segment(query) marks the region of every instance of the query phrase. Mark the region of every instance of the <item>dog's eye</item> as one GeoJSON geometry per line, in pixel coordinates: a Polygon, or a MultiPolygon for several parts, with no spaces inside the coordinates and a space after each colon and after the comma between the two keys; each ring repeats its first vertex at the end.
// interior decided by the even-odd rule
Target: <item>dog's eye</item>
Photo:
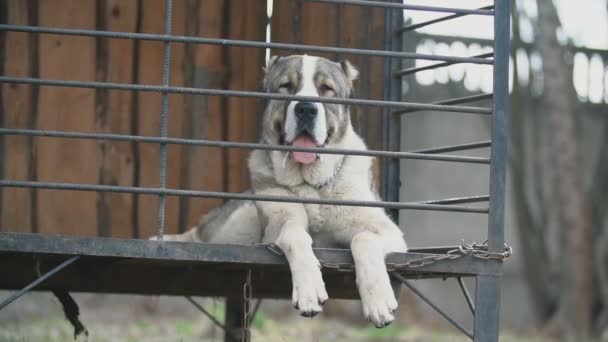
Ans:
{"type": "Polygon", "coordinates": [[[291,83],[289,82],[284,82],[279,85],[279,89],[290,90],[291,88],[291,83]]]}
{"type": "Polygon", "coordinates": [[[330,92],[335,92],[333,88],[326,84],[322,84],[320,87],[320,90],[321,94],[326,94],[330,92]]]}

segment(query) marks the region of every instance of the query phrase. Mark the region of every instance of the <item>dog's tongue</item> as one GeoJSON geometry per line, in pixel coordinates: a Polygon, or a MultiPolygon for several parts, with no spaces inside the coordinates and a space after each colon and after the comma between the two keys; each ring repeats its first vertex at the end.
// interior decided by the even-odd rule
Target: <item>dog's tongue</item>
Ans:
{"type": "MultiPolygon", "coordinates": [[[[316,154],[313,152],[299,152],[293,151],[292,154],[294,160],[300,163],[305,164],[309,164],[313,163],[316,159],[316,154]]],[[[293,146],[311,148],[316,147],[314,140],[310,136],[306,135],[301,135],[296,138],[292,143],[293,146]]]]}

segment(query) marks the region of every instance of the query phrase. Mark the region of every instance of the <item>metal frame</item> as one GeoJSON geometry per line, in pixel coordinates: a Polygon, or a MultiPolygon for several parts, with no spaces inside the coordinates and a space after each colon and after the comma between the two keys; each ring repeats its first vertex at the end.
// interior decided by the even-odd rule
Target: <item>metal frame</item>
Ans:
{"type": "MultiPolygon", "coordinates": [[[[157,238],[163,240],[166,196],[181,196],[362,206],[386,207],[396,222],[400,209],[453,211],[488,214],[487,251],[453,256],[452,252],[465,251],[462,247],[432,247],[389,255],[386,260],[394,279],[404,284],[474,341],[498,341],[501,269],[504,246],[504,216],[508,107],[508,73],[510,0],[497,0],[494,5],[476,9],[467,9],[406,5],[397,0],[376,1],[348,0],[310,0],[306,1],[346,5],[380,7],[386,9],[385,50],[373,50],[179,36],[171,35],[171,0],[165,0],[165,34],[148,34],[0,24],[0,31],[6,31],[160,41],[164,43],[161,85],[150,85],[42,79],[0,75],[0,83],[156,92],[162,93],[161,110],[161,128],[159,136],[143,136],[22,129],[0,127],[0,135],[16,135],[124,141],[160,144],[159,187],[151,188],[5,180],[0,180],[0,187],[17,187],[62,190],[101,191],[158,195],[157,238]],[[166,189],[166,149],[169,144],[231,148],[316,152],[336,154],[377,156],[382,158],[382,192],[385,202],[339,201],[172,189],[166,189]],[[340,149],[319,149],[177,138],[168,136],[168,96],[172,93],[291,100],[306,100],[383,107],[383,151],[352,151],[340,149]],[[169,85],[169,69],[171,43],[201,44],[377,56],[385,58],[384,100],[318,98],[232,90],[177,87],[169,85]],[[410,203],[399,202],[400,174],[400,159],[415,159],[484,164],[490,164],[490,194],[410,203]],[[401,114],[426,110],[491,115],[491,140],[408,152],[400,152],[401,114]],[[494,15],[494,52],[470,57],[441,56],[403,52],[402,35],[419,28],[468,15],[494,15]],[[432,104],[402,102],[401,97],[401,79],[420,71],[448,66],[457,63],[473,63],[493,66],[493,93],[440,101],[432,104]],[[457,324],[411,284],[407,279],[455,277],[474,317],[473,332],[457,324]],[[403,9],[447,13],[451,15],[415,25],[403,25],[403,9]],[[490,147],[490,159],[440,154],[490,147]],[[402,61],[416,59],[440,61],[429,66],[402,68],[402,61]],[[475,302],[471,298],[461,277],[476,277],[475,302]],[[460,105],[484,100],[492,100],[492,108],[460,105]],[[488,201],[488,207],[457,205],[488,201]]],[[[240,320],[245,310],[237,299],[242,295],[244,274],[253,296],[286,298],[290,296],[290,276],[285,259],[266,246],[237,246],[149,241],[126,239],[59,237],[0,232],[0,259],[9,260],[3,264],[13,276],[0,279],[0,288],[20,290],[0,303],[0,310],[31,289],[49,290],[60,286],[70,291],[183,295],[203,312],[203,308],[189,296],[225,296],[229,298],[226,326],[226,340],[236,340],[238,335],[248,340],[246,330],[242,335],[235,333],[249,324],[240,320]],[[114,282],[106,275],[118,273],[131,278],[132,282],[114,282]],[[224,282],[191,281],[207,276],[220,277],[224,282]],[[52,268],[45,275],[37,276],[41,263],[52,268]],[[94,275],[86,272],[92,264],[96,270],[94,275]],[[158,281],[140,281],[156,276],[158,281]],[[195,289],[184,284],[198,284],[195,289]],[[84,282],[83,271],[90,280],[84,282]]],[[[323,272],[330,295],[335,298],[358,298],[352,270],[353,262],[349,250],[315,249],[315,253],[324,267],[323,272]]]]}

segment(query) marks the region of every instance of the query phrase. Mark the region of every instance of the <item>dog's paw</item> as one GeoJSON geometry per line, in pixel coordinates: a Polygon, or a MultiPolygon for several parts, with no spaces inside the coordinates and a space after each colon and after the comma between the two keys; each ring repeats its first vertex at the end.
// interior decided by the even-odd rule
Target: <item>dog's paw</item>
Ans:
{"type": "Polygon", "coordinates": [[[386,279],[380,279],[376,281],[372,280],[367,280],[359,283],[359,288],[362,304],[364,317],[373,323],[377,328],[381,328],[387,326],[393,322],[394,318],[393,313],[398,305],[388,278],[387,276],[386,279]]]}
{"type": "MultiPolygon", "coordinates": [[[[176,235],[172,234],[167,234],[163,235],[163,241],[176,241],[180,242],[181,241],[185,241],[181,234],[176,235]]],[[[157,235],[153,235],[148,238],[148,240],[155,241],[159,241],[157,235]]]]}
{"type": "Polygon", "coordinates": [[[300,313],[303,317],[313,317],[322,311],[322,306],[328,299],[328,297],[322,277],[320,269],[312,267],[312,269],[302,272],[293,278],[292,304],[300,313]]]}

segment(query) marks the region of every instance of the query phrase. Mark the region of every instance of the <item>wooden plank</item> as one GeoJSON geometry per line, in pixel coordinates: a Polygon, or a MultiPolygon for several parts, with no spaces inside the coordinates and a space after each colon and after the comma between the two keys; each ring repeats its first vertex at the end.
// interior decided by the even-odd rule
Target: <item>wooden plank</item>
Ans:
{"type": "MultiPolygon", "coordinates": [[[[77,142],[60,139],[47,139],[41,138],[36,140],[37,173],[39,181],[49,181],[87,183],[96,183],[99,175],[99,153],[96,142],[84,140],[77,142]]],[[[97,235],[96,194],[84,192],[61,192],[41,190],[37,192],[38,200],[37,212],[41,233],[58,233],[70,235],[97,235]]],[[[42,35],[39,38],[39,70],[41,78],[58,79],[95,80],[95,40],[87,37],[42,35]]],[[[80,131],[93,131],[95,127],[95,90],[53,87],[41,87],[39,91],[37,121],[37,128],[80,131]]],[[[40,0],[38,9],[40,25],[54,27],[76,27],[84,29],[95,29],[96,13],[96,2],[91,0],[78,1],[64,0],[40,0]]]]}
{"type": "MultiPolygon", "coordinates": [[[[336,46],[339,44],[339,34],[340,30],[338,17],[337,13],[338,7],[332,4],[317,3],[305,2],[302,7],[300,28],[299,29],[302,33],[302,43],[307,45],[336,46]]],[[[334,60],[338,57],[333,53],[313,53],[315,55],[334,60]]]]}
{"type": "MultiPolygon", "coordinates": [[[[163,49],[163,42],[139,41],[139,53],[137,83],[162,85],[163,49]]],[[[142,93],[137,94],[138,108],[136,134],[156,136],[160,135],[161,93],[142,93]]],[[[159,146],[155,144],[138,144],[136,151],[138,160],[136,182],[140,186],[159,186],[159,146]]],[[[137,202],[136,237],[145,238],[155,234],[157,223],[158,198],[154,196],[138,196],[137,202]]],[[[152,33],[164,33],[164,0],[148,0],[141,9],[141,32],[152,33]]],[[[172,94],[169,97],[169,136],[181,136],[184,95],[172,94]]],[[[167,187],[174,188],[180,187],[180,167],[181,147],[176,145],[167,147],[168,153],[167,187]]],[[[184,44],[171,44],[170,85],[183,86],[183,73],[181,69],[184,58],[184,44]]],[[[165,233],[176,233],[178,224],[179,204],[178,198],[166,198],[165,233]]],[[[183,35],[185,31],[184,17],[186,8],[185,0],[173,1],[172,34],[183,35]]]]}
{"type": "MultiPolygon", "coordinates": [[[[181,188],[216,191],[225,191],[224,151],[216,148],[192,147],[183,147],[182,163],[181,188]]],[[[186,87],[213,88],[220,89],[225,87],[226,73],[225,48],[220,46],[196,44],[186,45],[186,58],[184,67],[186,87]]],[[[224,140],[224,116],[226,99],[221,97],[187,96],[185,100],[185,118],[183,122],[183,133],[185,137],[201,139],[224,140]]],[[[190,36],[213,37],[218,38],[223,36],[225,0],[188,1],[188,15],[186,19],[186,33],[190,36]]],[[[220,199],[180,198],[180,215],[179,230],[183,231],[196,224],[202,215],[224,202],[220,199]]]]}
{"type": "MultiPolygon", "coordinates": [[[[228,37],[232,39],[244,39],[260,41],[265,40],[266,24],[266,1],[248,1],[232,0],[228,1],[229,19],[228,37]]],[[[230,73],[228,81],[228,88],[236,90],[259,90],[261,83],[265,52],[263,49],[227,48],[228,69],[230,73]]],[[[232,97],[227,99],[227,140],[243,142],[255,142],[257,139],[258,115],[262,112],[261,101],[254,99],[236,98],[232,97]]],[[[227,151],[227,165],[226,170],[228,177],[227,190],[231,192],[241,192],[247,189],[249,185],[249,174],[247,164],[248,151],[232,149],[227,151]]]]}
{"type": "MultiPolygon", "coordinates": [[[[273,42],[292,43],[302,44],[302,39],[300,29],[301,13],[303,4],[303,0],[294,0],[292,1],[273,1],[273,12],[271,22],[271,39],[273,42]]],[[[283,56],[292,54],[292,51],[280,50],[272,50],[271,54],[283,56]]]]}
{"type": "MultiPolygon", "coordinates": [[[[30,128],[33,121],[35,107],[32,102],[33,96],[33,87],[25,85],[3,84],[0,90],[2,96],[0,100],[3,124],[4,127],[17,128],[30,128]]],[[[32,217],[32,209],[33,191],[25,189],[3,188],[0,230],[18,232],[33,232],[32,217]]],[[[33,67],[30,55],[35,47],[31,45],[32,41],[32,35],[25,33],[5,32],[3,39],[4,46],[9,48],[2,49],[4,65],[0,67],[3,75],[26,77],[31,77],[33,67]]],[[[27,137],[3,136],[3,167],[2,174],[4,179],[29,180],[32,173],[32,138],[27,137]]],[[[29,25],[33,22],[26,2],[21,0],[7,0],[4,6],[6,23],[22,25],[29,25]]]]}
{"type": "MultiPolygon", "coordinates": [[[[117,39],[98,39],[97,60],[97,80],[104,82],[133,83],[134,53],[135,42],[131,40],[117,39]]],[[[99,192],[97,206],[98,212],[98,236],[133,237],[134,207],[133,195],[99,192]]],[[[133,122],[132,104],[135,92],[98,90],[96,107],[97,115],[97,132],[120,134],[131,134],[133,122]]],[[[99,184],[131,186],[134,184],[134,161],[133,144],[122,142],[98,141],[98,147],[101,158],[101,165],[99,179],[99,184]]],[[[102,30],[132,32],[136,31],[138,7],[137,0],[103,0],[98,11],[98,28],[102,30]]]]}

